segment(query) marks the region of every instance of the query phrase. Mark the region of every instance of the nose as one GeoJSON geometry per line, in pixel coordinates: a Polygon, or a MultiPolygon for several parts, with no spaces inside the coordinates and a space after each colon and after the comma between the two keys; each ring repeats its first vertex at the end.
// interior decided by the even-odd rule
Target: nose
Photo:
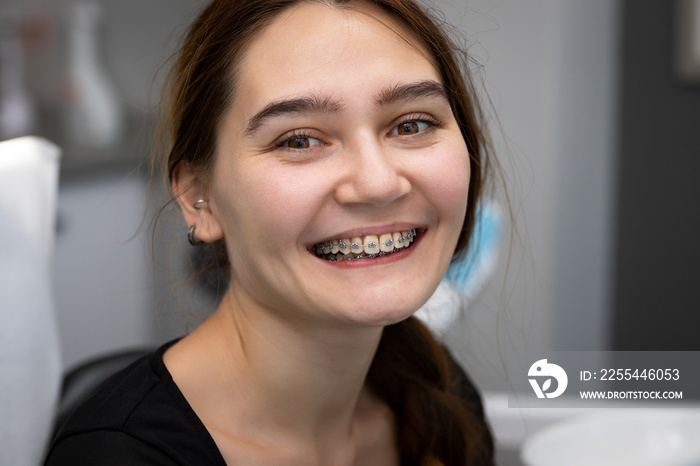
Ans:
{"type": "Polygon", "coordinates": [[[400,162],[389,150],[378,143],[374,144],[365,143],[359,147],[348,148],[343,158],[344,172],[335,192],[335,200],[342,204],[366,204],[380,207],[388,205],[409,193],[412,188],[411,184],[405,173],[402,172],[400,162]]]}

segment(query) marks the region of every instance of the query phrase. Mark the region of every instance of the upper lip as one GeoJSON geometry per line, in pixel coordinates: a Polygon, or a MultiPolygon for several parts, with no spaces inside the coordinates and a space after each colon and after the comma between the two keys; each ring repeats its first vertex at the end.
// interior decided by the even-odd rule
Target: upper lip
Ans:
{"type": "Polygon", "coordinates": [[[329,241],[339,239],[357,237],[363,237],[369,235],[379,235],[391,233],[399,231],[407,231],[413,229],[420,231],[426,228],[422,225],[415,223],[401,222],[403,223],[395,223],[377,226],[364,227],[347,230],[337,233],[320,240],[314,242],[310,246],[329,241]]]}

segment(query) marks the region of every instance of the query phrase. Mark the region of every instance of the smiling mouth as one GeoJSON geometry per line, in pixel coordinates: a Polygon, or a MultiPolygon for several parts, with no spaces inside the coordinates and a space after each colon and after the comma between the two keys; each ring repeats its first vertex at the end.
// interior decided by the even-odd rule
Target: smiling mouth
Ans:
{"type": "Polygon", "coordinates": [[[368,259],[372,259],[396,253],[408,248],[412,245],[414,240],[419,234],[414,228],[410,230],[393,232],[380,235],[368,235],[361,237],[343,238],[319,243],[313,246],[311,250],[317,257],[329,261],[336,262],[368,259]]]}

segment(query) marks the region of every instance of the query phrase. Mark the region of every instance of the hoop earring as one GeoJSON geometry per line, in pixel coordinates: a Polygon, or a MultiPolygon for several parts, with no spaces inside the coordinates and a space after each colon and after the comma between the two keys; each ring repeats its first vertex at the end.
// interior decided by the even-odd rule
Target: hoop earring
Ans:
{"type": "Polygon", "coordinates": [[[202,204],[205,204],[207,201],[208,200],[200,199],[198,200],[192,204],[192,207],[196,210],[198,210],[202,208],[203,207],[202,204]]]}
{"type": "Polygon", "coordinates": [[[204,242],[195,237],[195,225],[191,225],[188,230],[187,237],[188,241],[192,246],[197,247],[198,247],[204,244],[204,242]]]}

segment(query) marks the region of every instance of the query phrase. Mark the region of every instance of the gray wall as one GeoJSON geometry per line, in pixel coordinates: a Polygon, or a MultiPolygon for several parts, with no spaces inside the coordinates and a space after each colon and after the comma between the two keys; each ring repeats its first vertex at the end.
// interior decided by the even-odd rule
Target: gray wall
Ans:
{"type": "Polygon", "coordinates": [[[641,2],[629,0],[624,3],[623,69],[621,92],[620,134],[615,279],[614,348],[620,350],[700,350],[700,341],[697,334],[700,323],[700,183],[700,83],[693,87],[680,81],[674,74],[674,2],[659,0],[641,2]]]}

